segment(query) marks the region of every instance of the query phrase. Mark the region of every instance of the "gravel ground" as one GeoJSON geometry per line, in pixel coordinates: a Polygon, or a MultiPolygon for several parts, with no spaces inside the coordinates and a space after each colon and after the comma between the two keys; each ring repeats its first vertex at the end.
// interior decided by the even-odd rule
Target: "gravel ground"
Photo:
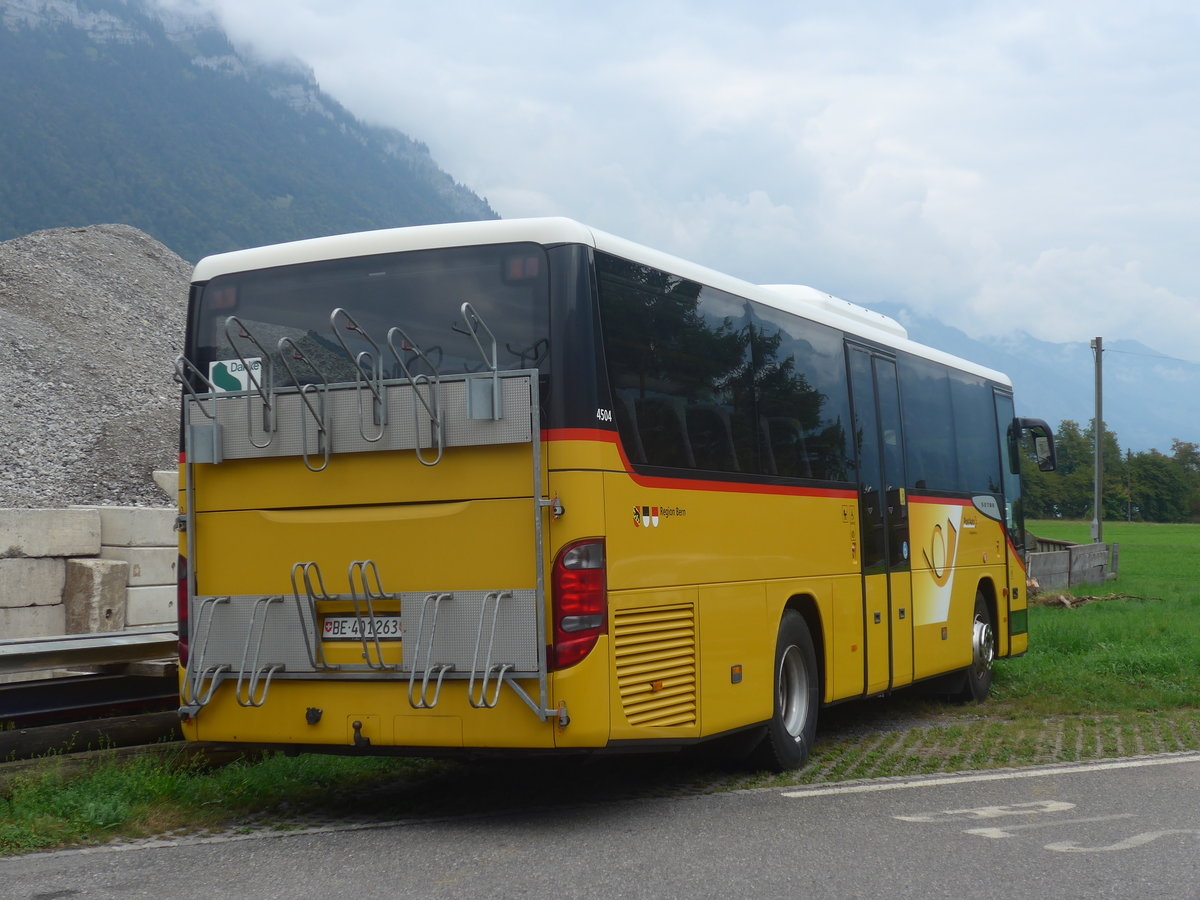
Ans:
{"type": "Polygon", "coordinates": [[[172,382],[173,359],[182,350],[190,264],[141,231],[121,224],[41,231],[0,244],[0,507],[58,507],[73,504],[168,505],[167,499],[152,482],[151,471],[176,465],[178,437],[178,390],[172,382]]]}

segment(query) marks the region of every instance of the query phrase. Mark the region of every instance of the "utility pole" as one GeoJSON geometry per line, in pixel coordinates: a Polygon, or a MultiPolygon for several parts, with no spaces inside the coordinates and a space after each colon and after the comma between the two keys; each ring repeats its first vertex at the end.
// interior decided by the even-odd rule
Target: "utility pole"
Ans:
{"type": "Polygon", "coordinates": [[[1127,449],[1125,458],[1127,481],[1127,521],[1132,523],[1132,498],[1133,494],[1132,483],[1132,454],[1131,450],[1127,449]]]}
{"type": "Polygon", "coordinates": [[[1095,366],[1095,414],[1093,431],[1094,435],[1094,471],[1093,516],[1091,531],[1092,540],[1097,543],[1102,542],[1102,508],[1103,468],[1102,449],[1103,435],[1102,382],[1102,337],[1095,337],[1090,344],[1094,354],[1095,366]]]}

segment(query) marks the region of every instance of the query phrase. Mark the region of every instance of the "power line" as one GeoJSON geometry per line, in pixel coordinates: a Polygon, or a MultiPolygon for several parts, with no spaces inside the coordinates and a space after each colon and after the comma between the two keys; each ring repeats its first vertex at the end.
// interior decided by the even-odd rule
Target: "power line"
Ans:
{"type": "Polygon", "coordinates": [[[1141,353],[1133,351],[1112,349],[1111,347],[1105,347],[1102,352],[1109,353],[1118,353],[1120,354],[1159,359],[1184,363],[1190,365],[1200,365],[1200,363],[1190,360],[1159,354],[1141,353]]]}

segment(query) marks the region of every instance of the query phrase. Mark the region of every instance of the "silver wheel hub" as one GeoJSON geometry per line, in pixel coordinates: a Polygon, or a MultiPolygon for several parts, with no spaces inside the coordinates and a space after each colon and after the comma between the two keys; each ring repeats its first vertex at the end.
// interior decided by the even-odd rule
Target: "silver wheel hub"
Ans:
{"type": "Polygon", "coordinates": [[[994,635],[991,625],[984,617],[977,614],[974,618],[972,644],[972,672],[978,679],[991,670],[995,655],[994,635]]]}
{"type": "Polygon", "coordinates": [[[778,700],[781,717],[784,728],[791,737],[797,740],[801,738],[808,715],[808,674],[800,650],[793,644],[787,648],[781,660],[778,681],[779,696],[778,700]]]}

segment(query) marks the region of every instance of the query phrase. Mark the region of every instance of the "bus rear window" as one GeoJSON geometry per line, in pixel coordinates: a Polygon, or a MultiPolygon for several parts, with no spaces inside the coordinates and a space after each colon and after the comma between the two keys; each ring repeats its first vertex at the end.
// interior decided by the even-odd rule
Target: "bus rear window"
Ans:
{"type": "MultiPolygon", "coordinates": [[[[280,341],[290,352],[290,340],[330,384],[356,381],[356,364],[340,344],[330,322],[334,309],[342,308],[380,350],[385,378],[405,377],[387,344],[388,331],[397,326],[419,347],[441,375],[480,371],[485,363],[459,311],[467,301],[495,335],[499,369],[543,368],[548,354],[549,313],[547,268],[544,249],[535,243],[454,248],[338,259],[220,276],[211,280],[200,292],[189,355],[202,372],[208,373],[214,364],[262,356],[247,334],[272,357],[274,387],[289,384],[288,367],[279,364],[280,341]]],[[[352,355],[374,352],[367,340],[345,327],[349,320],[339,316],[339,331],[352,355]]],[[[395,344],[414,375],[427,372],[397,336],[395,344]]],[[[292,370],[300,382],[319,380],[309,367],[293,363],[292,370]]],[[[479,336],[485,350],[490,352],[490,341],[482,331],[479,336]]]]}

